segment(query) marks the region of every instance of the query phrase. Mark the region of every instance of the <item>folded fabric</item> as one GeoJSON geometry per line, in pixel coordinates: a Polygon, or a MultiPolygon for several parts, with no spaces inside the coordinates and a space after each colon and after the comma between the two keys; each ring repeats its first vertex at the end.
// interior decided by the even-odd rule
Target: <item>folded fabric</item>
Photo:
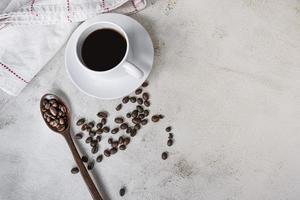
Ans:
{"type": "Polygon", "coordinates": [[[56,53],[63,45],[67,40],[72,32],[78,25],[82,21],[100,14],[108,12],[116,12],[126,14],[131,14],[145,8],[146,4],[146,0],[98,0],[94,1],[84,0],[29,0],[14,0],[10,2],[6,0],[1,0],[0,4],[0,8],[6,7],[0,16],[0,88],[9,94],[14,96],[18,95],[21,91],[39,71],[56,53]]]}

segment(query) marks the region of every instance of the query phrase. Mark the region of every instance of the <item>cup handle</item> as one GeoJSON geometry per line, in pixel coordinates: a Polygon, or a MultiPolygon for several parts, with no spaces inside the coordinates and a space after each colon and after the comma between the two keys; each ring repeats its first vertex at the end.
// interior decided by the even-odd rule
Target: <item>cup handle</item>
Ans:
{"type": "Polygon", "coordinates": [[[128,61],[125,61],[123,65],[123,68],[124,66],[126,72],[130,75],[138,79],[142,78],[144,75],[143,71],[140,68],[128,61]]]}

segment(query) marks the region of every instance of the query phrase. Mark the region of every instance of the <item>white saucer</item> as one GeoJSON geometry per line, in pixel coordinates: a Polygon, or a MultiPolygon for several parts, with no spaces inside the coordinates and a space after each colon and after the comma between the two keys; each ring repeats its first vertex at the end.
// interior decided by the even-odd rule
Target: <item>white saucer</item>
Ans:
{"type": "Polygon", "coordinates": [[[65,61],[67,72],[75,86],[85,93],[91,96],[102,99],[113,99],[120,98],[129,94],[139,87],[148,77],[152,69],[154,54],[153,44],[149,35],[142,25],[135,20],[125,15],[108,13],[110,14],[103,14],[92,19],[88,20],[83,23],[74,31],[67,44],[65,52],[65,61]],[[94,23],[100,22],[101,21],[105,21],[112,22],[122,27],[128,35],[129,40],[132,41],[131,46],[133,53],[133,62],[143,70],[145,76],[140,79],[137,79],[129,75],[126,75],[118,79],[113,79],[109,80],[100,78],[96,81],[91,81],[89,76],[76,62],[75,56],[77,56],[71,52],[76,48],[76,43],[75,39],[80,34],[79,30],[94,23]]]}

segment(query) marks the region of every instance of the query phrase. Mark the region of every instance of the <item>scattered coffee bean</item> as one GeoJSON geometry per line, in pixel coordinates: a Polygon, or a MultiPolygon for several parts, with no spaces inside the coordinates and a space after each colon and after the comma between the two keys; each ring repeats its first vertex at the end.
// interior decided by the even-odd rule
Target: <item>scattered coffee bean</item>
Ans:
{"type": "Polygon", "coordinates": [[[88,157],[86,156],[82,156],[81,158],[82,162],[87,163],[88,161],[88,157]]]}
{"type": "Polygon", "coordinates": [[[124,139],[124,145],[128,145],[130,143],[130,139],[131,138],[127,137],[125,138],[124,139]]]}
{"type": "Polygon", "coordinates": [[[98,152],[98,146],[94,146],[93,148],[92,146],[91,153],[94,154],[98,152]]]}
{"type": "Polygon", "coordinates": [[[107,123],[107,119],[106,118],[102,118],[101,120],[101,124],[104,125],[107,123]]]}
{"type": "Polygon", "coordinates": [[[76,167],[75,167],[71,169],[71,173],[73,174],[77,174],[79,171],[80,170],[76,167]]]}
{"type": "Polygon", "coordinates": [[[81,128],[82,131],[85,131],[88,127],[88,125],[87,124],[83,124],[81,128]]]}
{"type": "Polygon", "coordinates": [[[151,106],[150,105],[150,101],[148,100],[144,102],[144,105],[147,107],[151,106]]]}
{"type": "Polygon", "coordinates": [[[110,154],[112,155],[116,153],[117,153],[118,149],[117,148],[114,148],[110,149],[110,154]]]}
{"type": "Polygon", "coordinates": [[[104,133],[108,133],[110,130],[111,129],[107,126],[105,126],[104,128],[103,126],[103,131],[104,133]]]}
{"type": "Polygon", "coordinates": [[[120,111],[122,108],[122,104],[119,104],[116,108],[115,107],[116,111],[120,111]]]}
{"type": "Polygon", "coordinates": [[[139,124],[135,124],[134,127],[134,129],[139,130],[141,127],[141,125],[139,124]]]}
{"type": "Polygon", "coordinates": [[[89,132],[91,131],[91,129],[87,124],[86,131],[89,132]]]}
{"type": "Polygon", "coordinates": [[[169,146],[172,146],[173,144],[173,140],[171,139],[170,138],[167,142],[168,147],[169,146]]]}
{"type": "Polygon", "coordinates": [[[136,97],[130,97],[130,101],[131,103],[135,103],[136,101],[136,97]]]}
{"type": "Polygon", "coordinates": [[[173,134],[171,133],[170,132],[168,138],[171,139],[173,138],[173,134]]]}
{"type": "Polygon", "coordinates": [[[168,132],[170,132],[172,130],[171,126],[167,126],[169,127],[166,127],[165,131],[168,132]]]}
{"type": "Polygon", "coordinates": [[[159,113],[159,118],[162,119],[164,118],[164,115],[160,114],[159,113]]]}
{"type": "Polygon", "coordinates": [[[111,146],[114,148],[117,148],[119,144],[119,142],[117,141],[113,141],[115,142],[112,142],[111,146]]]}
{"type": "Polygon", "coordinates": [[[100,121],[100,123],[97,123],[96,128],[100,129],[104,126],[103,125],[100,121]]]}
{"type": "Polygon", "coordinates": [[[75,136],[75,139],[82,139],[83,138],[83,134],[80,132],[81,133],[77,133],[75,136]]]}
{"type": "Polygon", "coordinates": [[[148,86],[148,82],[146,80],[142,85],[142,87],[147,87],[148,86]]]}
{"type": "Polygon", "coordinates": [[[124,139],[121,135],[118,140],[119,144],[123,144],[124,143],[124,139]]]}
{"type": "Polygon", "coordinates": [[[120,128],[123,129],[123,130],[128,128],[128,124],[126,123],[124,123],[120,125],[120,128]]]}
{"type": "Polygon", "coordinates": [[[127,147],[123,144],[124,145],[120,145],[119,148],[121,150],[125,150],[126,148],[127,147]]]}
{"type": "Polygon", "coordinates": [[[97,141],[100,142],[102,138],[101,135],[98,135],[96,138],[97,141]]]}
{"type": "Polygon", "coordinates": [[[120,189],[119,194],[120,196],[124,196],[125,194],[125,188],[124,187],[120,189]]]}
{"type": "Polygon", "coordinates": [[[123,118],[121,117],[116,117],[114,121],[116,122],[114,123],[120,124],[124,122],[123,118]]]}
{"type": "Polygon", "coordinates": [[[130,133],[130,136],[133,137],[136,135],[137,131],[136,129],[132,129],[130,133]]]}
{"type": "Polygon", "coordinates": [[[109,138],[108,141],[109,144],[112,144],[113,140],[113,138],[109,138]]]}
{"type": "Polygon", "coordinates": [[[96,134],[98,134],[99,135],[103,133],[103,129],[99,128],[98,130],[97,128],[96,134]]]}
{"type": "Polygon", "coordinates": [[[110,131],[112,132],[110,133],[115,134],[119,132],[119,128],[115,128],[110,131]]]}
{"type": "Polygon", "coordinates": [[[142,113],[144,110],[142,106],[138,105],[137,104],[136,108],[139,113],[142,113]]]}
{"type": "Polygon", "coordinates": [[[143,88],[139,88],[135,90],[135,94],[137,95],[141,94],[143,90],[141,89],[143,88]]]}
{"type": "Polygon", "coordinates": [[[142,95],[142,98],[145,100],[143,101],[147,101],[149,98],[149,94],[146,92],[145,91],[142,95]]]}
{"type": "Polygon", "coordinates": [[[138,117],[141,119],[145,118],[145,114],[141,113],[143,114],[139,114],[138,117]]]}
{"type": "Polygon", "coordinates": [[[141,120],[140,118],[133,118],[132,121],[132,123],[137,124],[138,124],[142,121],[141,120]]]}
{"type": "Polygon", "coordinates": [[[129,127],[126,129],[126,133],[130,133],[132,129],[133,128],[129,127]]]}
{"type": "Polygon", "coordinates": [[[88,170],[92,170],[94,166],[94,161],[92,161],[88,163],[87,168],[88,170]]]}
{"type": "Polygon", "coordinates": [[[134,110],[131,114],[133,118],[136,118],[138,115],[138,110],[134,110]]]}
{"type": "Polygon", "coordinates": [[[92,130],[89,131],[89,136],[94,137],[96,135],[96,131],[92,130]]]}
{"type": "Polygon", "coordinates": [[[144,114],[146,118],[150,113],[149,110],[144,110],[144,114]]]}
{"type": "Polygon", "coordinates": [[[77,127],[78,126],[80,126],[84,124],[85,120],[85,118],[82,118],[80,119],[76,122],[77,127]]]}
{"type": "Polygon", "coordinates": [[[101,163],[103,159],[103,155],[101,154],[98,156],[97,156],[96,160],[99,164],[100,161],[101,163]]]}
{"type": "Polygon", "coordinates": [[[109,157],[111,154],[109,149],[107,149],[104,151],[104,155],[107,157],[109,157]]]}
{"type": "Polygon", "coordinates": [[[153,115],[151,119],[153,122],[158,122],[160,119],[159,115],[153,115]]]}
{"type": "Polygon", "coordinates": [[[145,125],[149,122],[148,121],[147,119],[143,119],[141,122],[142,125],[145,125]]]}
{"type": "Polygon", "coordinates": [[[98,141],[96,140],[92,140],[90,143],[91,148],[92,147],[96,147],[98,145],[98,141]]]}
{"type": "Polygon", "coordinates": [[[103,118],[107,118],[108,117],[108,113],[105,111],[100,111],[102,112],[98,112],[97,115],[98,117],[103,118]]]}
{"type": "Polygon", "coordinates": [[[88,125],[90,128],[93,128],[95,124],[94,122],[89,122],[88,125]]]}
{"type": "Polygon", "coordinates": [[[168,153],[167,152],[163,152],[161,156],[162,159],[165,160],[168,158],[168,153]]]}
{"type": "Polygon", "coordinates": [[[126,116],[128,118],[132,117],[131,116],[131,113],[127,113],[126,116]]]}
{"type": "Polygon", "coordinates": [[[129,101],[129,96],[127,96],[123,98],[122,101],[124,104],[128,103],[129,101]]]}
{"type": "Polygon", "coordinates": [[[92,137],[87,137],[89,138],[86,138],[85,142],[87,143],[91,143],[92,139],[92,137]]]}
{"type": "Polygon", "coordinates": [[[143,103],[143,99],[141,98],[137,98],[137,103],[140,105],[144,104],[143,103]]]}

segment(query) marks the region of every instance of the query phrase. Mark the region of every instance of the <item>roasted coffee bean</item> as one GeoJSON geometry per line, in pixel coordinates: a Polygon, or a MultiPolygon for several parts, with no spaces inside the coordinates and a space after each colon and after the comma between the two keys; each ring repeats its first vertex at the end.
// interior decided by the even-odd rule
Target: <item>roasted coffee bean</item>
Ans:
{"type": "Polygon", "coordinates": [[[132,129],[133,128],[129,127],[126,129],[126,133],[130,133],[132,129]]]}
{"type": "Polygon", "coordinates": [[[105,125],[107,123],[107,119],[106,118],[102,118],[100,123],[103,125],[105,125]]]}
{"type": "Polygon", "coordinates": [[[83,124],[81,128],[82,131],[85,131],[88,127],[88,125],[87,124],[83,124]]]}
{"type": "Polygon", "coordinates": [[[108,141],[109,144],[112,144],[113,140],[113,138],[109,138],[108,141]]]}
{"type": "Polygon", "coordinates": [[[149,122],[148,121],[147,119],[143,119],[141,122],[142,125],[145,125],[149,122]]]}
{"type": "Polygon", "coordinates": [[[61,132],[65,130],[66,128],[66,126],[64,125],[59,125],[56,127],[58,132],[61,132]]]}
{"type": "Polygon", "coordinates": [[[149,110],[144,110],[144,114],[146,118],[150,113],[149,110]]]}
{"type": "Polygon", "coordinates": [[[147,87],[148,86],[148,82],[146,80],[142,85],[142,87],[147,87]]]}
{"type": "Polygon", "coordinates": [[[124,143],[124,139],[121,135],[118,140],[119,144],[123,144],[124,143]]]}
{"type": "Polygon", "coordinates": [[[115,107],[116,111],[120,111],[122,108],[122,104],[119,104],[116,108],[115,107]]]}
{"type": "Polygon", "coordinates": [[[116,153],[117,153],[118,149],[117,148],[114,148],[110,149],[110,154],[112,155],[116,153]]]}
{"type": "Polygon", "coordinates": [[[128,124],[126,123],[124,123],[120,125],[120,128],[123,129],[123,130],[128,128],[128,124]]]}
{"type": "Polygon", "coordinates": [[[131,114],[133,118],[136,118],[138,115],[138,111],[136,110],[134,110],[131,114]]]}
{"type": "Polygon", "coordinates": [[[135,94],[137,95],[141,94],[143,90],[141,89],[143,88],[139,88],[135,90],[135,94]]]}
{"type": "Polygon", "coordinates": [[[147,101],[149,98],[149,94],[146,92],[145,91],[142,95],[142,98],[145,100],[143,101],[147,101]]]}
{"type": "Polygon", "coordinates": [[[96,135],[96,131],[92,130],[89,131],[89,136],[94,137],[96,135]]]}
{"type": "Polygon", "coordinates": [[[119,194],[120,196],[124,196],[125,194],[125,188],[124,187],[120,189],[119,194]]]}
{"type": "Polygon", "coordinates": [[[90,128],[87,124],[86,131],[89,132],[91,131],[91,126],[90,128]]]}
{"type": "Polygon", "coordinates": [[[97,141],[100,142],[102,138],[101,135],[98,135],[96,138],[97,141]]]}
{"type": "Polygon", "coordinates": [[[64,114],[65,112],[66,114],[67,110],[65,106],[61,106],[60,109],[64,114]]]}
{"type": "Polygon", "coordinates": [[[49,103],[47,99],[43,99],[42,105],[44,106],[49,103]]]}
{"type": "Polygon", "coordinates": [[[124,139],[124,145],[128,145],[130,143],[130,139],[131,138],[127,137],[125,138],[124,139]]]}
{"type": "Polygon", "coordinates": [[[172,130],[171,126],[167,126],[169,127],[166,127],[165,131],[168,132],[170,132],[172,130]]]}
{"type": "Polygon", "coordinates": [[[158,115],[160,119],[163,119],[164,117],[164,115],[160,114],[158,115]]]}
{"type": "Polygon", "coordinates": [[[121,117],[116,117],[114,121],[116,122],[114,123],[120,124],[124,122],[124,119],[121,117]]]}
{"type": "Polygon", "coordinates": [[[58,107],[58,104],[57,103],[53,103],[52,106],[56,108],[58,107]]]}
{"type": "Polygon", "coordinates": [[[103,126],[103,131],[104,133],[108,133],[110,130],[111,129],[107,126],[105,126],[104,128],[103,126]]]}
{"type": "Polygon", "coordinates": [[[98,145],[98,141],[97,140],[93,140],[90,142],[90,146],[93,147],[97,146],[98,145]]]}
{"type": "Polygon", "coordinates": [[[108,117],[108,113],[105,111],[100,111],[102,112],[98,112],[97,115],[98,117],[103,118],[107,118],[108,117]]]}
{"type": "Polygon", "coordinates": [[[100,127],[98,130],[97,128],[96,134],[98,134],[99,135],[103,133],[103,131],[100,127]]]}
{"type": "Polygon", "coordinates": [[[132,121],[132,123],[137,124],[138,124],[142,121],[141,120],[140,118],[133,118],[132,121]]]}
{"type": "Polygon", "coordinates": [[[86,156],[82,156],[81,158],[82,162],[87,163],[88,161],[88,157],[86,156]]]}
{"type": "Polygon", "coordinates": [[[109,157],[111,154],[109,149],[107,149],[104,151],[104,155],[107,157],[109,157]]]}
{"type": "Polygon", "coordinates": [[[137,131],[136,129],[132,129],[130,135],[132,137],[134,137],[136,135],[137,131]]]}
{"type": "Polygon", "coordinates": [[[137,116],[141,119],[145,118],[145,114],[140,114],[137,116]]]}
{"type": "Polygon", "coordinates": [[[171,139],[173,138],[173,134],[171,133],[170,132],[168,138],[171,139]]]}
{"type": "Polygon", "coordinates": [[[147,107],[151,106],[150,105],[150,101],[148,100],[144,102],[144,105],[147,107]]]}
{"type": "Polygon", "coordinates": [[[141,127],[141,125],[139,124],[135,124],[134,127],[134,129],[139,130],[141,127]]]}
{"type": "Polygon", "coordinates": [[[136,101],[136,97],[130,97],[130,101],[131,103],[135,103],[136,101]]]}
{"type": "Polygon", "coordinates": [[[71,169],[71,173],[73,174],[77,174],[79,171],[80,170],[76,167],[75,167],[71,169]]]}
{"type": "Polygon", "coordinates": [[[99,164],[100,161],[101,163],[103,159],[103,155],[101,154],[98,156],[97,156],[96,160],[99,164]]]}
{"type": "Polygon", "coordinates": [[[138,105],[137,104],[136,108],[139,113],[142,113],[144,110],[142,106],[138,105]]]}
{"type": "Polygon", "coordinates": [[[94,166],[94,161],[92,161],[88,163],[87,168],[88,170],[92,170],[94,166]]]}
{"type": "Polygon", "coordinates": [[[90,128],[93,128],[95,124],[94,122],[89,122],[88,125],[90,128]]]}
{"type": "Polygon", "coordinates": [[[81,132],[76,134],[75,135],[75,139],[82,139],[83,138],[83,134],[81,132]]]}
{"type": "Polygon", "coordinates": [[[159,115],[153,115],[151,119],[153,122],[158,122],[160,119],[159,115]]]}
{"type": "Polygon", "coordinates": [[[121,150],[125,150],[126,148],[126,146],[124,145],[120,145],[119,148],[121,150]]]}
{"type": "Polygon", "coordinates": [[[128,118],[132,117],[131,116],[131,113],[127,113],[126,116],[128,118]]]}
{"type": "Polygon", "coordinates": [[[49,126],[55,127],[59,124],[58,123],[56,120],[52,120],[52,122],[51,120],[49,124],[51,125],[49,126]]]}
{"type": "Polygon", "coordinates": [[[115,128],[110,131],[112,132],[110,133],[115,134],[119,132],[119,128],[115,128]]]}
{"type": "Polygon", "coordinates": [[[141,98],[137,98],[137,103],[140,105],[144,104],[143,103],[143,99],[141,98]]]}
{"type": "Polygon", "coordinates": [[[168,147],[169,146],[172,146],[173,144],[173,140],[171,139],[170,138],[167,142],[168,147]]]}
{"type": "Polygon", "coordinates": [[[103,125],[100,121],[100,123],[97,123],[96,128],[100,129],[104,126],[103,125]]]}
{"type": "Polygon", "coordinates": [[[60,111],[59,110],[57,116],[62,117],[63,115],[64,114],[60,111]]]}
{"type": "Polygon", "coordinates": [[[51,121],[51,118],[50,117],[46,117],[46,121],[49,122],[51,121]]]}
{"type": "Polygon", "coordinates": [[[124,104],[128,103],[129,101],[129,96],[127,96],[123,98],[122,101],[124,104]]]}
{"type": "Polygon", "coordinates": [[[59,124],[63,125],[64,123],[65,125],[65,122],[63,118],[59,118],[59,124]]]}
{"type": "Polygon", "coordinates": [[[93,148],[92,146],[91,153],[94,154],[98,152],[98,146],[94,146],[93,148]]]}
{"type": "Polygon", "coordinates": [[[114,148],[117,148],[119,144],[119,142],[117,141],[113,141],[115,142],[112,142],[111,146],[114,148]]]}
{"type": "Polygon", "coordinates": [[[58,112],[57,111],[55,107],[51,106],[49,110],[50,110],[50,113],[54,116],[56,116],[58,112]]]}
{"type": "Polygon", "coordinates": [[[88,143],[90,143],[92,141],[92,137],[87,137],[89,138],[86,138],[85,142],[88,143]]]}
{"type": "Polygon", "coordinates": [[[49,102],[51,105],[57,102],[57,100],[55,99],[51,99],[49,102]]]}
{"type": "Polygon", "coordinates": [[[162,159],[165,160],[168,158],[168,153],[167,152],[163,152],[161,156],[162,159]]]}

